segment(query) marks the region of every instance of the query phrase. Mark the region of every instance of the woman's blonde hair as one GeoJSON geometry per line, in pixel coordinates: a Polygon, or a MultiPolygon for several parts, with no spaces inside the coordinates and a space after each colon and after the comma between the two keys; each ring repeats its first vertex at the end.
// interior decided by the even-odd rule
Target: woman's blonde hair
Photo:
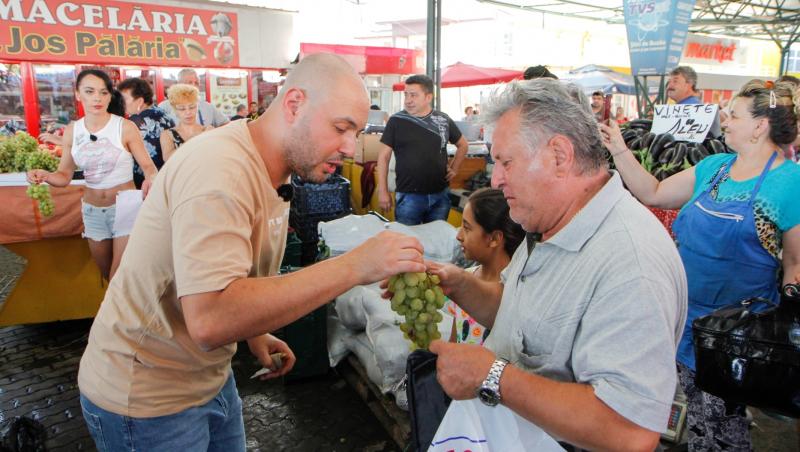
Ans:
{"type": "Polygon", "coordinates": [[[777,145],[786,145],[794,142],[798,134],[798,120],[800,120],[800,91],[796,85],[788,81],[774,82],[755,79],[745,84],[736,97],[749,98],[753,101],[750,111],[754,118],[767,118],[770,126],[769,139],[777,145]]]}
{"type": "Polygon", "coordinates": [[[173,107],[180,104],[197,103],[199,96],[199,91],[196,87],[186,84],[175,84],[167,89],[167,96],[170,103],[173,107]]]}

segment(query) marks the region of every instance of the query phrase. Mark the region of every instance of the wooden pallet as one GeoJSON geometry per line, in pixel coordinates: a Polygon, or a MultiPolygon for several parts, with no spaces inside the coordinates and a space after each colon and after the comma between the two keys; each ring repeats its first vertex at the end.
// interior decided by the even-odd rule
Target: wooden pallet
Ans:
{"type": "Polygon", "coordinates": [[[409,442],[411,428],[409,416],[407,412],[400,409],[390,396],[382,394],[379,388],[369,380],[365,369],[354,355],[350,354],[336,368],[339,372],[350,385],[361,397],[398,446],[401,450],[405,450],[409,442]]]}

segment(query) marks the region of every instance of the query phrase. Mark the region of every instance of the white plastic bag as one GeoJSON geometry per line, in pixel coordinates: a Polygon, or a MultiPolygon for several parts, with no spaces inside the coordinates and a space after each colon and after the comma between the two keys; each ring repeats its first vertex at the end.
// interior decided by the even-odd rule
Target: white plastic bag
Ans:
{"type": "Polygon", "coordinates": [[[502,405],[491,407],[486,406],[477,399],[452,401],[433,439],[429,452],[465,451],[480,452],[523,452],[527,451],[548,452],[565,451],[556,441],[536,425],[525,420],[509,409],[502,405]]]}
{"type": "Polygon", "coordinates": [[[330,367],[336,367],[346,356],[349,352],[346,341],[350,337],[357,334],[344,326],[335,313],[329,313],[327,320],[327,345],[330,367]]]}
{"type": "Polygon", "coordinates": [[[381,384],[383,377],[381,372],[377,365],[374,352],[371,347],[371,344],[365,333],[360,333],[347,338],[345,341],[349,350],[355,354],[359,361],[365,369],[369,380],[377,386],[381,384]]]}
{"type": "Polygon", "coordinates": [[[350,215],[339,219],[328,222],[320,222],[318,226],[319,233],[329,248],[332,256],[339,255],[351,250],[370,238],[384,230],[390,230],[416,237],[423,245],[425,259],[449,263],[455,260],[460,247],[456,239],[457,229],[445,221],[439,220],[429,223],[413,226],[408,226],[395,222],[385,223],[373,215],[350,215]]]}
{"type": "Polygon", "coordinates": [[[364,307],[364,299],[380,298],[380,289],[378,284],[364,286],[356,286],[336,298],[335,307],[336,313],[343,325],[349,329],[356,331],[363,331],[366,327],[367,323],[366,318],[366,311],[364,307]]]}
{"type": "Polygon", "coordinates": [[[130,235],[139,211],[143,202],[142,194],[142,190],[125,190],[117,193],[116,202],[115,217],[113,225],[113,230],[116,236],[125,236],[130,235]]]}

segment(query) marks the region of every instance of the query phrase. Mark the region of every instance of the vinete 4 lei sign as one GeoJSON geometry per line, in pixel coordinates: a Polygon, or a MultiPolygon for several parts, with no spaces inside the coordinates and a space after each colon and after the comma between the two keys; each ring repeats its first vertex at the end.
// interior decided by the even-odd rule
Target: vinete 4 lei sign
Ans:
{"type": "Polygon", "coordinates": [[[656,134],[671,133],[677,141],[683,141],[699,143],[704,141],[712,125],[717,114],[718,106],[714,104],[692,104],[688,105],[655,105],[654,111],[653,125],[651,131],[656,134]]]}

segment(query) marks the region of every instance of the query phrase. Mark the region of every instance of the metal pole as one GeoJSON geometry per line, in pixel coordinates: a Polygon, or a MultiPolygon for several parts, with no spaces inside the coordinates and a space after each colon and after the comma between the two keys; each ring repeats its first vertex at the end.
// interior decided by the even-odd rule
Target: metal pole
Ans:
{"type": "Polygon", "coordinates": [[[441,26],[442,4],[442,0],[434,0],[436,3],[436,22],[435,26],[436,34],[436,48],[435,67],[434,71],[435,73],[434,84],[435,88],[433,105],[435,109],[440,109],[441,105],[440,92],[441,94],[441,26]]]}
{"type": "Polygon", "coordinates": [[[427,15],[426,64],[426,74],[433,79],[434,78],[435,54],[436,47],[435,44],[435,26],[436,0],[428,0],[427,3],[428,8],[427,15]]]}
{"type": "Polygon", "coordinates": [[[441,0],[428,0],[427,32],[426,53],[426,74],[433,80],[434,84],[433,108],[438,109],[440,102],[440,81],[441,21],[441,0]]]}

